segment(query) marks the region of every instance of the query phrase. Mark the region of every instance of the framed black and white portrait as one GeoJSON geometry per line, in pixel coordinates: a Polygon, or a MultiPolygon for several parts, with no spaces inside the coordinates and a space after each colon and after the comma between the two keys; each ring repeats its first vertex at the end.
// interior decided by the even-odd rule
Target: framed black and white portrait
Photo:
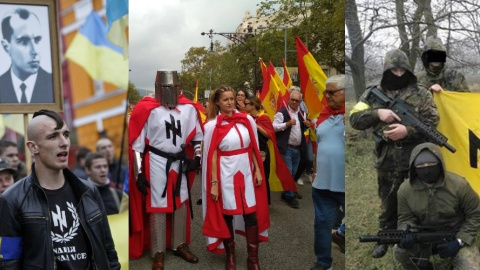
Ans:
{"type": "Polygon", "coordinates": [[[0,113],[30,113],[42,109],[49,109],[57,111],[63,111],[63,101],[61,77],[59,39],[59,28],[57,10],[57,0],[0,0],[0,18],[1,22],[0,35],[0,113]]]}

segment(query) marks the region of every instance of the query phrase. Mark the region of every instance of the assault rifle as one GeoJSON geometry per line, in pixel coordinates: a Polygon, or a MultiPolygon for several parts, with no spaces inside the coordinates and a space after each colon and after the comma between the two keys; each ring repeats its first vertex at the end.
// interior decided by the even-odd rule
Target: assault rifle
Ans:
{"type": "Polygon", "coordinates": [[[406,230],[380,230],[377,235],[368,235],[360,236],[358,240],[362,243],[369,242],[376,242],[379,244],[399,244],[406,235],[412,235],[414,242],[420,245],[420,251],[417,257],[410,257],[411,262],[418,268],[415,269],[431,269],[427,267],[430,265],[429,258],[432,254],[433,247],[434,247],[438,244],[447,242],[456,239],[455,233],[448,230],[443,227],[423,226],[412,227],[408,226],[406,230]]]}
{"type": "Polygon", "coordinates": [[[380,230],[377,235],[364,235],[359,237],[359,241],[363,243],[366,242],[376,242],[379,244],[396,244],[400,243],[403,238],[407,235],[412,235],[415,243],[428,244],[437,244],[450,241],[450,240],[455,239],[455,233],[450,231],[443,228],[436,227],[430,226],[420,226],[412,227],[408,226],[406,230],[380,230]]]}
{"type": "Polygon", "coordinates": [[[420,121],[415,115],[410,105],[399,99],[393,99],[387,96],[383,93],[375,86],[369,89],[370,90],[366,98],[370,103],[374,103],[374,102],[382,104],[382,106],[391,110],[399,116],[401,120],[400,122],[405,125],[409,125],[415,127],[417,131],[418,131],[424,135],[433,143],[437,144],[437,145],[446,147],[450,152],[455,153],[456,149],[451,145],[447,143],[448,138],[438,131],[433,127],[420,121]]]}

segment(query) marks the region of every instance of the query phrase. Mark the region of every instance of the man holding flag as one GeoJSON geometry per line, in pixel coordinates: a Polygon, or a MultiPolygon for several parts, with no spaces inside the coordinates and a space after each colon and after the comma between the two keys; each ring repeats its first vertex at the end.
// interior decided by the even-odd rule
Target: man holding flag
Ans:
{"type": "MultiPolygon", "coordinates": [[[[295,176],[300,160],[301,149],[306,147],[306,141],[303,135],[306,129],[310,127],[311,123],[306,117],[304,112],[299,107],[300,103],[302,100],[302,94],[299,88],[293,85],[290,89],[290,99],[287,107],[282,109],[275,114],[273,124],[274,129],[276,133],[277,145],[280,152],[293,178],[295,176]]],[[[299,204],[295,197],[300,195],[294,193],[293,191],[283,191],[281,197],[291,208],[299,208],[299,204]]]]}

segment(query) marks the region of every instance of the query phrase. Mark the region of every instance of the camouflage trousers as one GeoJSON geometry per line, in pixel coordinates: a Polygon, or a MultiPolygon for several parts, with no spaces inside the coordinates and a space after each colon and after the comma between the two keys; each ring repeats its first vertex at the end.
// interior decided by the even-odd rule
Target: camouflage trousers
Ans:
{"type": "Polygon", "coordinates": [[[378,191],[378,195],[381,200],[381,212],[379,218],[379,228],[383,230],[384,229],[397,229],[397,192],[400,186],[403,182],[408,176],[408,170],[404,171],[385,171],[377,170],[378,191]]]}
{"type": "Polygon", "coordinates": [[[406,270],[449,269],[452,265],[454,270],[480,270],[480,254],[478,246],[475,244],[461,248],[455,257],[442,259],[437,255],[431,257],[423,260],[428,260],[434,257],[436,263],[433,269],[431,262],[424,263],[422,264],[428,266],[418,267],[418,260],[415,260],[419,257],[420,251],[426,247],[419,246],[421,245],[415,244],[411,249],[407,250],[398,247],[396,244],[393,249],[394,259],[406,270]],[[436,265],[446,265],[448,266],[445,268],[440,268],[436,265]]]}

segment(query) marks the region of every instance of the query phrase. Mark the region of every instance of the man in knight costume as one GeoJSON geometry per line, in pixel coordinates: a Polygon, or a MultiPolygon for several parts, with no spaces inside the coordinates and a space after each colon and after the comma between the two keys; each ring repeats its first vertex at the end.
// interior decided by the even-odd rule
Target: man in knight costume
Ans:
{"type": "Polygon", "coordinates": [[[190,241],[190,225],[191,207],[190,188],[193,183],[195,172],[200,165],[201,153],[200,144],[203,138],[203,132],[198,111],[191,101],[180,95],[180,87],[177,71],[157,71],[155,83],[155,98],[147,97],[138,102],[133,111],[129,123],[129,150],[130,178],[137,181],[130,181],[130,205],[131,219],[129,248],[130,252],[130,258],[137,259],[141,257],[144,250],[150,246],[151,255],[154,259],[152,270],[164,270],[165,251],[168,247],[173,250],[175,255],[179,256],[191,263],[197,263],[198,259],[189,249],[188,245],[190,241]]]}

